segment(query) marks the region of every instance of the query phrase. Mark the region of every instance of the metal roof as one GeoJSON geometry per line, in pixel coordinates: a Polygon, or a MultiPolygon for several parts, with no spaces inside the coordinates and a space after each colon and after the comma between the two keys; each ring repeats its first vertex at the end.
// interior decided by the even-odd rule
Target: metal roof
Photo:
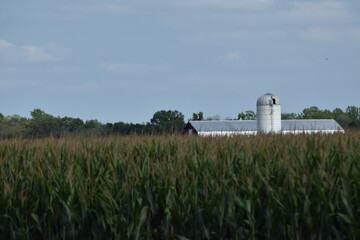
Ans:
{"type": "Polygon", "coordinates": [[[272,105],[273,103],[273,99],[275,100],[275,104],[279,105],[281,104],[280,101],[279,97],[276,96],[276,95],[269,93],[267,93],[263,95],[258,98],[257,102],[257,106],[264,105],[272,105]]]}
{"type": "Polygon", "coordinates": [[[257,124],[256,120],[247,120],[243,121],[233,120],[220,120],[218,121],[190,121],[189,123],[194,127],[197,132],[204,132],[223,131],[257,131],[257,124]]]}
{"type": "Polygon", "coordinates": [[[304,119],[300,120],[282,120],[282,130],[289,130],[287,131],[298,130],[300,131],[305,130],[326,130],[343,131],[343,128],[333,119],[304,119]]]}
{"type": "MultiPolygon", "coordinates": [[[[226,131],[257,131],[257,120],[221,120],[219,121],[189,121],[189,122],[197,132],[203,132],[226,131]]],[[[282,120],[281,123],[282,127],[282,131],[321,131],[325,130],[338,131],[343,131],[343,128],[333,119],[310,119],[308,120],[282,120]]]]}

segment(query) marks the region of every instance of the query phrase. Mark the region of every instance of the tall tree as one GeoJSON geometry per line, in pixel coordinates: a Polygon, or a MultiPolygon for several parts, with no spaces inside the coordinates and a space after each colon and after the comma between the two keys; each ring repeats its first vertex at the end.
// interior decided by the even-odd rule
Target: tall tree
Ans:
{"type": "Polygon", "coordinates": [[[84,124],[84,122],[79,118],[64,117],[60,120],[62,132],[66,134],[66,133],[70,133],[79,132],[82,128],[84,124]]]}
{"type": "Polygon", "coordinates": [[[296,119],[298,118],[298,114],[292,113],[282,113],[281,115],[281,119],[286,120],[292,119],[296,119]]]}
{"type": "Polygon", "coordinates": [[[305,119],[329,119],[333,118],[332,112],[331,112],[328,110],[321,110],[317,107],[316,106],[312,106],[309,108],[305,108],[300,115],[300,118],[305,119]]]}
{"type": "Polygon", "coordinates": [[[356,128],[360,128],[360,107],[352,106],[348,106],[346,110],[346,114],[347,113],[350,120],[349,126],[356,128]]]}
{"type": "Polygon", "coordinates": [[[236,119],[241,120],[256,120],[256,116],[255,112],[251,110],[247,110],[247,111],[239,113],[238,116],[238,118],[236,119]]]}
{"type": "Polygon", "coordinates": [[[156,127],[160,132],[167,133],[173,133],[178,132],[183,128],[185,124],[184,119],[184,115],[180,112],[176,110],[172,111],[172,110],[165,111],[167,110],[162,110],[154,113],[154,114],[150,121],[152,125],[156,127]]]}
{"type": "Polygon", "coordinates": [[[6,118],[3,114],[1,117],[0,126],[0,136],[3,138],[22,137],[26,136],[26,134],[28,130],[29,121],[27,118],[14,114],[15,115],[6,116],[6,118]]]}
{"type": "Polygon", "coordinates": [[[193,115],[191,119],[191,120],[195,121],[199,121],[204,120],[203,112],[199,112],[197,113],[193,113],[193,115]]]}
{"type": "Polygon", "coordinates": [[[350,119],[348,114],[341,109],[339,108],[335,108],[332,112],[333,118],[344,128],[348,128],[350,123],[350,119]]]}
{"type": "Polygon", "coordinates": [[[29,133],[31,136],[42,137],[47,137],[51,135],[57,137],[61,136],[60,122],[60,118],[57,118],[47,113],[40,109],[34,109],[34,110],[30,112],[32,117],[30,121],[29,128],[29,133]]]}
{"type": "Polygon", "coordinates": [[[346,112],[349,116],[349,118],[353,121],[360,120],[360,107],[352,106],[348,106],[346,110],[346,112]]]}

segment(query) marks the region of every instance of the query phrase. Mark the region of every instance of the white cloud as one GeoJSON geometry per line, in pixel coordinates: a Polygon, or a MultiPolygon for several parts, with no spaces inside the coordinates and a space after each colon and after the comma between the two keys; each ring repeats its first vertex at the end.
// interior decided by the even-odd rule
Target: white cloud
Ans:
{"type": "Polygon", "coordinates": [[[19,70],[13,67],[0,67],[0,79],[3,79],[4,76],[12,76],[18,74],[19,71],[17,71],[19,70]]]}
{"type": "Polygon", "coordinates": [[[242,55],[238,52],[231,52],[229,53],[224,55],[220,57],[220,59],[225,60],[232,61],[239,60],[241,56],[242,55]]]}
{"type": "Polygon", "coordinates": [[[0,61],[7,62],[46,62],[51,61],[58,60],[68,51],[64,48],[54,45],[40,46],[29,45],[23,46],[18,46],[5,40],[0,40],[0,61]]]}
{"type": "Polygon", "coordinates": [[[67,87],[67,90],[71,92],[80,93],[92,93],[96,91],[99,87],[99,85],[95,83],[91,82],[89,82],[87,83],[75,85],[71,85],[67,87]]]}
{"type": "Polygon", "coordinates": [[[14,45],[9,42],[5,40],[1,40],[0,38],[0,47],[7,48],[14,46],[14,45]]]}
{"type": "Polygon", "coordinates": [[[69,5],[65,7],[64,6],[64,10],[68,12],[72,12],[90,14],[109,13],[117,14],[122,13],[126,13],[130,12],[130,9],[124,6],[119,4],[107,3],[99,3],[99,4],[79,5],[69,5]]]}
{"type": "MultiPolygon", "coordinates": [[[[252,45],[260,43],[264,43],[272,41],[276,44],[284,42],[289,45],[296,41],[310,40],[317,41],[328,41],[359,42],[359,38],[358,21],[355,16],[352,6],[348,1],[316,1],[289,1],[290,3],[275,4],[264,11],[247,11],[242,14],[229,13],[212,15],[213,18],[206,18],[215,31],[208,31],[208,28],[200,28],[192,34],[184,34],[179,36],[180,40],[193,43],[225,45],[235,47],[240,43],[248,43],[252,45]],[[221,25],[226,26],[221,29],[221,25]]],[[[203,0],[193,0],[198,3],[203,0]]]]}
{"type": "Polygon", "coordinates": [[[286,37],[286,33],[283,31],[265,31],[267,30],[261,31],[249,31],[234,30],[236,31],[218,32],[216,33],[212,36],[216,39],[222,39],[227,40],[225,39],[234,40],[246,40],[265,39],[277,39],[281,38],[286,37]]]}
{"type": "Polygon", "coordinates": [[[111,73],[119,74],[132,75],[159,73],[169,72],[171,69],[170,67],[165,65],[151,64],[134,63],[120,62],[107,62],[100,65],[100,68],[105,71],[111,73]]]}
{"type": "Polygon", "coordinates": [[[9,89],[13,89],[26,88],[33,87],[37,85],[37,82],[28,81],[24,80],[20,80],[12,77],[5,77],[4,79],[0,79],[0,91],[5,92],[9,90],[9,89]]]}
{"type": "Polygon", "coordinates": [[[254,9],[256,10],[265,8],[272,5],[274,0],[174,0],[170,1],[166,0],[154,0],[150,2],[146,0],[136,0],[129,2],[123,2],[122,4],[111,2],[93,3],[85,5],[69,5],[63,9],[68,12],[89,13],[129,13],[134,12],[135,9],[140,10],[140,9],[144,10],[158,6],[174,6],[201,7],[231,8],[250,9],[254,9]]]}
{"type": "Polygon", "coordinates": [[[347,21],[351,19],[351,14],[345,1],[341,2],[341,1],[315,1],[313,2],[295,2],[291,4],[292,9],[288,11],[280,13],[280,16],[284,17],[291,20],[295,20],[303,22],[304,21],[310,21],[314,23],[314,21],[319,22],[338,22],[347,21]]]}
{"type": "Polygon", "coordinates": [[[338,41],[347,42],[351,42],[360,43],[360,29],[353,29],[333,28],[329,28],[313,27],[315,28],[310,28],[306,30],[299,32],[298,36],[303,39],[309,40],[313,40],[323,42],[334,42],[338,41]]]}
{"type": "Polygon", "coordinates": [[[178,4],[192,6],[199,6],[212,7],[231,8],[252,9],[261,9],[268,6],[272,5],[273,1],[274,0],[182,0],[177,2],[178,4]]]}
{"type": "Polygon", "coordinates": [[[226,45],[233,44],[238,47],[239,43],[251,43],[265,41],[269,41],[273,40],[275,41],[279,41],[283,39],[287,39],[289,37],[289,33],[283,30],[279,31],[276,30],[272,31],[268,31],[266,30],[260,31],[252,29],[247,30],[235,30],[223,31],[211,32],[201,33],[203,32],[178,36],[181,41],[194,43],[198,44],[202,44],[206,43],[207,44],[226,45]]]}
{"type": "Polygon", "coordinates": [[[55,58],[46,52],[44,48],[43,47],[33,46],[24,46],[20,47],[22,51],[21,54],[24,61],[33,62],[44,62],[51,61],[55,60],[55,58]]]}

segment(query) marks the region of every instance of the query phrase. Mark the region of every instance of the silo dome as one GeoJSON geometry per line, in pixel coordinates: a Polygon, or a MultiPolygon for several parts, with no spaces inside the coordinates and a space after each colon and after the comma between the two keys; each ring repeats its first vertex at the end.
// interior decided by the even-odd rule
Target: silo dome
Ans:
{"type": "Polygon", "coordinates": [[[281,104],[280,101],[279,97],[276,96],[276,95],[269,93],[267,93],[263,95],[258,98],[257,102],[257,106],[262,105],[267,105],[276,104],[280,105],[281,104]]]}
{"type": "Polygon", "coordinates": [[[281,106],[279,97],[275,95],[270,93],[266,93],[258,98],[257,103],[257,124],[258,132],[267,133],[280,133],[281,131],[281,106]]]}

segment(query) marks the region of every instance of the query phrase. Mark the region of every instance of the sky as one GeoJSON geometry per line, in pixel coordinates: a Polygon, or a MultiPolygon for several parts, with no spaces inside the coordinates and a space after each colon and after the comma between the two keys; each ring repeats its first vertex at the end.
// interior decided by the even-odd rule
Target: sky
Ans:
{"type": "Polygon", "coordinates": [[[186,120],[192,117],[192,113],[202,111],[205,117],[218,116],[222,118],[236,118],[238,113],[248,110],[256,111],[256,101],[259,96],[269,92],[279,96],[282,106],[282,112],[297,113],[310,106],[317,106],[321,109],[345,108],[350,105],[360,106],[360,0],[354,0],[183,0],[60,0],[56,1],[42,0],[0,0],[0,114],[29,117],[33,109],[38,108],[55,116],[79,117],[84,120],[96,119],[102,122],[125,122],[142,123],[149,122],[155,112],[161,110],[177,110],[184,114],[186,120]]]}

